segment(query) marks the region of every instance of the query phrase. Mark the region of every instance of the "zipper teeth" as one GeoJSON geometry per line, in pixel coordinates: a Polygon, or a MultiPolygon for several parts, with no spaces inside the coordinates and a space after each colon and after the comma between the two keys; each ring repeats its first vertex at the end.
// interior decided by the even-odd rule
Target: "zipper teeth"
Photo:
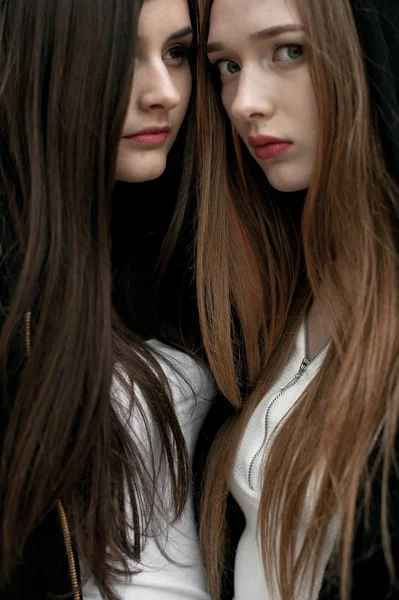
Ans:
{"type": "MultiPolygon", "coordinates": [[[[60,499],[57,503],[57,508],[61,524],[65,547],[67,556],[70,575],[72,586],[74,600],[81,600],[79,585],[78,581],[76,565],[72,547],[71,535],[65,511],[60,499]]],[[[25,341],[26,353],[28,357],[31,355],[31,313],[29,310],[25,315],[25,341]]]]}
{"type": "Polygon", "coordinates": [[[263,450],[267,440],[268,430],[268,419],[272,408],[279,398],[289,389],[296,383],[297,379],[293,378],[291,382],[282,388],[278,394],[272,398],[267,408],[264,420],[264,437],[261,445],[253,456],[249,465],[248,470],[248,484],[251,490],[255,490],[252,483],[252,477],[254,464],[256,460],[259,455],[263,450]]]}
{"type": "Polygon", "coordinates": [[[70,531],[65,511],[61,501],[59,500],[57,504],[57,508],[62,528],[65,546],[68,562],[71,580],[74,600],[81,600],[80,592],[77,574],[75,559],[73,552],[70,531]]]}
{"type": "Polygon", "coordinates": [[[31,355],[31,313],[29,310],[25,315],[25,341],[26,353],[28,357],[31,355]]]}
{"type": "Polygon", "coordinates": [[[308,312],[307,310],[304,320],[304,358],[301,363],[299,369],[288,383],[280,388],[280,392],[272,398],[267,407],[264,419],[264,437],[261,445],[251,459],[248,469],[248,474],[247,478],[249,487],[253,491],[254,489],[252,479],[254,464],[256,460],[266,445],[269,426],[268,422],[271,410],[275,404],[281,397],[284,393],[296,384],[308,367],[311,364],[322,354],[329,343],[329,339],[326,343],[310,361],[308,358],[308,312]]]}

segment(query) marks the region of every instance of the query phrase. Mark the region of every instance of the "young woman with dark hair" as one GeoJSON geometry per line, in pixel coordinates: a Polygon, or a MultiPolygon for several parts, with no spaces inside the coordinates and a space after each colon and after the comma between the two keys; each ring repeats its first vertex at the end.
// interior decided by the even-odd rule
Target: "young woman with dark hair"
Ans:
{"type": "MultiPolygon", "coordinates": [[[[202,495],[201,536],[206,569],[212,598],[293,600],[399,598],[399,490],[398,455],[399,375],[399,266],[398,255],[399,203],[399,4],[394,0],[208,0],[204,1],[203,46],[200,52],[198,117],[201,176],[197,223],[197,283],[204,342],[212,371],[231,408],[215,406],[225,421],[209,454],[202,495]]],[[[211,414],[201,442],[207,444],[216,416],[211,414]]]]}
{"type": "MultiPolygon", "coordinates": [[[[188,498],[192,444],[212,393],[211,377],[189,355],[172,348],[187,342],[173,300],[179,301],[185,278],[183,252],[172,260],[183,270],[169,269],[155,304],[152,269],[156,265],[179,190],[184,198],[189,192],[189,178],[182,177],[182,152],[189,174],[193,153],[190,58],[196,35],[195,3],[184,0],[41,0],[0,0],[1,56],[0,120],[1,134],[1,321],[0,354],[1,373],[0,458],[0,599],[40,599],[60,595],[81,598],[81,583],[87,581],[83,596],[117,597],[123,584],[123,597],[148,598],[206,598],[188,498]],[[166,169],[168,154],[176,140],[175,155],[166,169]],[[153,226],[143,206],[152,204],[153,226]],[[167,288],[170,281],[179,288],[179,294],[167,288]],[[167,344],[147,339],[159,337],[167,344]],[[142,561],[153,564],[151,572],[142,561]]],[[[181,311],[190,311],[190,286],[181,311]]]]}

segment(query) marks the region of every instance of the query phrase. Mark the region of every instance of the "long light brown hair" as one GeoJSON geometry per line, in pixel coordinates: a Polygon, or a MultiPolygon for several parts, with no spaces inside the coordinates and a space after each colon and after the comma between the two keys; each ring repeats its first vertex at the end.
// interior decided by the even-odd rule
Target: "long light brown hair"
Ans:
{"type": "Polygon", "coordinates": [[[141,0],[41,0],[1,0],[0,21],[1,236],[1,320],[0,354],[1,372],[0,541],[0,588],[10,579],[12,569],[21,558],[29,534],[62,499],[69,520],[73,541],[86,571],[93,576],[103,596],[114,599],[112,585],[118,575],[128,571],[127,559],[138,561],[146,528],[158,509],[167,511],[170,521],[179,516],[185,505],[189,479],[188,459],[184,439],[176,417],[168,383],[153,352],[116,307],[121,292],[112,278],[110,223],[114,190],[116,156],[131,89],[136,32],[141,0]],[[157,493],[157,475],[162,468],[170,476],[171,506],[164,507],[157,493]],[[153,432],[145,450],[129,424],[131,411],[141,416],[144,428],[153,432]],[[116,367],[131,403],[128,407],[118,405],[120,394],[113,394],[110,384],[116,367]],[[29,360],[25,357],[24,322],[27,311],[31,311],[31,350],[29,360]],[[156,462],[151,443],[155,439],[161,462],[156,462]]]}
{"type": "Polygon", "coordinates": [[[317,561],[332,516],[337,510],[341,525],[332,563],[340,575],[341,595],[345,599],[350,586],[350,567],[357,505],[368,505],[372,483],[377,467],[382,468],[381,501],[381,534],[387,564],[393,576],[387,514],[387,487],[394,461],[393,454],[399,407],[399,280],[396,238],[399,190],[396,179],[388,172],[381,147],[378,119],[370,100],[362,54],[349,0],[298,0],[310,48],[310,68],[318,106],[320,129],[317,158],[310,188],[303,199],[282,194],[272,189],[229,123],[221,103],[219,84],[205,57],[212,0],[204,1],[198,80],[198,122],[201,177],[198,195],[197,278],[199,308],[205,348],[213,371],[223,393],[238,410],[220,432],[210,454],[202,499],[201,540],[211,594],[216,600],[220,595],[227,541],[226,504],[229,479],[239,443],[251,413],[276,378],[289,355],[297,331],[312,296],[318,302],[331,330],[331,345],[321,371],[277,431],[265,462],[258,526],[266,577],[277,580],[282,600],[292,600],[305,568],[310,568],[315,582],[317,561]],[[303,507],[311,476],[320,475],[307,531],[298,556],[296,550],[303,507]],[[370,463],[370,451],[378,434],[380,443],[370,463]]]}

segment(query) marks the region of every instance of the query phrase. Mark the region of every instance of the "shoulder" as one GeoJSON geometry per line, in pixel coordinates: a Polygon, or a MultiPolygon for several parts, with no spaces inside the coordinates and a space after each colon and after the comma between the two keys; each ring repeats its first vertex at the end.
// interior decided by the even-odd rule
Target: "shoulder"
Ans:
{"type": "Polygon", "coordinates": [[[208,400],[212,398],[215,392],[215,386],[213,378],[206,366],[192,356],[156,340],[150,340],[147,344],[151,347],[158,358],[164,372],[172,388],[172,393],[185,396],[194,396],[198,399],[204,400],[208,400]]]}
{"type": "MultiPolygon", "coordinates": [[[[174,409],[191,454],[193,450],[193,446],[203,421],[212,403],[215,392],[215,386],[213,378],[207,368],[188,354],[155,340],[150,340],[147,344],[166,377],[169,386],[174,409]]],[[[143,443],[146,443],[147,436],[155,433],[155,425],[151,417],[151,413],[139,384],[132,382],[130,387],[128,379],[122,368],[117,365],[112,387],[112,396],[114,404],[127,427],[134,431],[135,436],[139,436],[143,443]],[[137,402],[132,403],[129,388],[133,389],[137,402]]]]}
{"type": "Polygon", "coordinates": [[[210,371],[201,363],[188,354],[160,342],[152,340],[148,343],[155,353],[168,380],[176,413],[191,455],[194,450],[193,445],[197,438],[199,430],[211,406],[215,393],[215,383],[210,371]]]}

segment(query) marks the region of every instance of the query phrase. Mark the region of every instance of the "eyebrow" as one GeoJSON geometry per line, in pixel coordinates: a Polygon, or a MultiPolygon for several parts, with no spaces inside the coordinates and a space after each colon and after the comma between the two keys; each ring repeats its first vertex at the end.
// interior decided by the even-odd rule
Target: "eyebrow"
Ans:
{"type": "MultiPolygon", "coordinates": [[[[174,40],[183,38],[189,35],[193,35],[194,32],[192,27],[191,26],[187,26],[173,33],[167,38],[166,43],[167,43],[174,40]]],[[[136,40],[141,42],[142,38],[139,37],[141,36],[137,36],[136,40]]]]}
{"type": "Polygon", "coordinates": [[[194,32],[192,26],[188,26],[184,28],[177,31],[170,36],[168,37],[167,42],[177,39],[183,38],[189,35],[193,35],[194,32]]]}
{"type": "MultiPolygon", "coordinates": [[[[292,32],[303,31],[304,27],[298,24],[289,24],[285,25],[281,25],[268,28],[261,30],[250,35],[249,38],[252,41],[256,41],[268,39],[272,38],[284,33],[288,32],[292,32]]],[[[217,42],[212,42],[207,45],[207,53],[210,54],[214,52],[220,51],[225,48],[222,42],[215,41],[217,42]]]]}

